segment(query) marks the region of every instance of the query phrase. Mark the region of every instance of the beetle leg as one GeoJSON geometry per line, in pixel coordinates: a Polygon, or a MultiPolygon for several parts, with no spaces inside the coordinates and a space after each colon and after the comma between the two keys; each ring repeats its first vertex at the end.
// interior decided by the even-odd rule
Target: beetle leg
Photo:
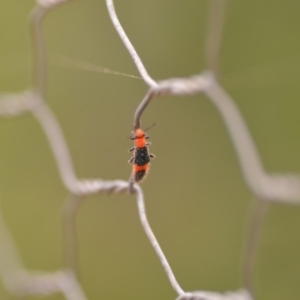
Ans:
{"type": "Polygon", "coordinates": [[[127,162],[132,163],[133,163],[135,157],[133,157],[127,162]]]}
{"type": "Polygon", "coordinates": [[[130,152],[136,149],[136,147],[133,147],[129,149],[128,152],[130,152]]]}

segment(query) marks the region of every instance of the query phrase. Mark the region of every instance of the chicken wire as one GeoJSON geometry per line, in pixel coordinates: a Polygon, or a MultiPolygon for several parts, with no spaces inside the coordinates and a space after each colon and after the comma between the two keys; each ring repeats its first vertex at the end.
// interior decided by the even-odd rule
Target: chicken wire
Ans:
{"type": "Polygon", "coordinates": [[[131,180],[127,181],[121,180],[107,181],[99,179],[80,180],[76,176],[66,140],[56,117],[45,101],[47,79],[46,58],[42,23],[49,11],[68,2],[71,6],[72,0],[39,0],[30,16],[30,27],[32,47],[33,71],[33,86],[20,93],[2,93],[0,97],[0,116],[5,117],[14,117],[24,113],[31,113],[39,122],[48,140],[56,162],[62,182],[70,194],[65,203],[63,212],[66,266],[58,271],[52,273],[39,271],[31,271],[25,268],[19,256],[17,248],[1,215],[0,220],[1,251],[0,256],[0,274],[5,287],[13,294],[18,296],[35,295],[49,295],[59,292],[63,294],[66,299],[87,299],[78,279],[77,274],[76,234],[74,224],[77,210],[86,197],[100,193],[118,193],[131,192],[136,198],[140,222],[159,260],[172,287],[177,295],[177,300],[250,300],[254,299],[253,276],[260,231],[270,203],[275,202],[298,204],[300,200],[300,176],[292,174],[268,174],[263,167],[259,153],[253,141],[243,117],[236,106],[234,101],[221,85],[218,80],[219,66],[218,60],[225,14],[225,0],[210,0],[211,6],[208,36],[206,44],[207,69],[195,75],[185,78],[173,78],[157,81],[151,77],[125,32],[117,16],[114,5],[113,0],[106,0],[109,15],[114,26],[137,68],[143,80],[149,89],[135,112],[133,129],[140,128],[142,114],[153,98],[168,95],[190,95],[202,93],[214,104],[224,122],[234,146],[244,179],[251,191],[258,199],[252,215],[246,250],[244,269],[244,288],[236,291],[223,293],[203,291],[185,291],[178,282],[165,255],[148,222],[142,188],[131,180]]]}

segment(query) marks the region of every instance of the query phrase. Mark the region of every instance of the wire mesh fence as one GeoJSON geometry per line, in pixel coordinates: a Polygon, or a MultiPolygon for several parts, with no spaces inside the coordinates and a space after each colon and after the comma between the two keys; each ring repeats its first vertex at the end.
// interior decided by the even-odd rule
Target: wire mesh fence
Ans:
{"type": "MultiPolygon", "coordinates": [[[[122,291],[125,298],[162,298],[204,300],[252,300],[260,297],[255,288],[258,261],[257,254],[263,224],[271,203],[298,204],[300,199],[300,177],[297,173],[296,155],[291,161],[290,172],[274,173],[267,170],[242,114],[230,92],[225,89],[220,68],[220,49],[224,41],[225,16],[230,24],[230,11],[225,0],[211,0],[204,5],[192,0],[179,8],[184,14],[188,4],[198,9],[189,9],[184,22],[201,14],[208,24],[202,38],[205,46],[194,58],[204,65],[194,69],[196,74],[162,80],[153,79],[135,47],[144,48],[140,41],[131,42],[123,28],[127,27],[131,34],[138,30],[143,43],[158,44],[160,37],[148,30],[147,24],[140,28],[138,24],[158,9],[146,2],[118,3],[116,9],[112,0],[105,1],[108,8],[95,6],[86,13],[82,9],[92,3],[80,4],[76,1],[39,0],[31,11],[29,21],[31,65],[30,69],[31,85],[22,92],[2,92],[0,99],[0,116],[13,118],[3,126],[16,126],[2,130],[20,142],[7,143],[3,151],[3,185],[11,181],[3,190],[4,216],[0,220],[1,249],[0,256],[0,272],[4,288],[11,294],[17,296],[62,294],[66,299],[80,299],[119,298],[121,294],[108,293],[102,295],[101,291],[111,288],[122,291]],[[116,37],[115,30],[129,53],[128,62],[132,59],[142,79],[137,83],[123,83],[112,77],[102,79],[101,88],[110,96],[109,101],[89,99],[96,95],[92,77],[87,77],[85,84],[79,75],[61,76],[57,80],[53,74],[58,55],[52,55],[51,39],[57,34],[73,34],[78,45],[89,48],[85,34],[81,35],[77,28],[93,25],[99,13],[95,8],[102,9],[101,16],[106,16],[105,28],[109,22],[108,15],[112,24],[102,55],[109,51],[114,58],[115,50],[123,47],[116,37]],[[139,128],[149,120],[149,116],[163,120],[153,135],[161,135],[161,142],[166,150],[160,153],[159,171],[151,170],[151,176],[159,181],[158,189],[150,179],[149,190],[145,184],[146,198],[172,199],[164,205],[155,204],[160,213],[154,219],[167,221],[155,223],[155,230],[151,229],[146,211],[144,191],[124,172],[131,173],[131,168],[123,168],[123,154],[120,150],[125,143],[124,121],[129,131],[139,128]],[[231,140],[235,151],[228,166],[217,165],[223,160],[215,156],[231,151],[225,148],[216,151],[212,141],[207,155],[216,165],[206,162],[205,154],[199,147],[206,147],[211,139],[222,139],[223,134],[217,133],[214,138],[214,127],[186,131],[185,126],[195,114],[195,125],[217,120],[220,116],[231,140]],[[152,256],[149,245],[140,243],[141,234],[136,220],[130,220],[134,234],[125,238],[116,225],[107,226],[114,219],[121,227],[127,212],[134,219],[130,201],[136,197],[139,221],[156,257],[152,256]],[[91,196],[99,202],[99,195],[123,193],[116,202],[127,201],[113,205],[125,210],[113,214],[108,205],[96,206],[82,220],[78,220],[84,203],[91,196]],[[236,207],[250,198],[250,193],[257,199],[249,217],[249,230],[242,229],[248,211],[236,207]],[[190,98],[205,97],[213,104],[219,116],[209,108],[193,107],[190,98]],[[245,181],[245,192],[227,192],[229,182],[241,176],[245,181]],[[64,14],[76,5],[70,20],[80,20],[80,25],[73,31],[64,14]],[[131,85],[138,90],[134,96],[141,99],[140,103],[126,100],[131,96],[123,90],[131,85]],[[174,198],[167,195],[170,189],[175,191],[183,202],[182,207],[172,208],[174,198]],[[185,113],[182,119],[171,114],[178,99],[185,104],[177,111],[185,113]],[[80,174],[93,173],[96,179],[80,179],[74,168],[78,160],[80,174]],[[158,283],[167,278],[171,289],[162,293],[156,280],[159,272],[158,283]],[[64,103],[64,93],[52,94],[56,84],[71,94],[64,103]],[[17,180],[18,171],[9,172],[9,163],[15,162],[23,174],[17,180]],[[232,259],[237,266],[242,260],[239,275],[232,275],[232,259]],[[143,274],[137,277],[124,278],[131,268],[143,274]],[[174,147],[188,149],[182,157],[175,156],[174,147]],[[227,182],[221,178],[236,164],[236,174],[231,173],[227,182]],[[215,184],[220,191],[206,203],[203,199],[213,192],[215,184]],[[237,228],[240,236],[227,239],[226,234],[237,228]],[[61,11],[61,15],[51,24],[46,23],[49,17],[61,11]],[[62,240],[61,249],[57,249],[57,238],[52,237],[53,229],[62,240]],[[36,200],[21,204],[26,201],[34,188],[36,200]],[[15,189],[16,200],[9,204],[6,199],[15,195],[8,190],[15,189]],[[177,147],[172,144],[175,132],[180,133],[177,147]],[[127,253],[126,263],[117,260],[122,253],[127,253]],[[125,21],[126,11],[133,20],[133,26],[125,21]],[[231,203],[226,197],[246,197],[231,203]],[[13,240],[12,235],[24,242],[24,248],[13,240]],[[184,214],[191,204],[195,207],[190,211],[192,218],[184,214]],[[229,223],[227,217],[233,205],[234,215],[229,223]],[[158,112],[158,107],[165,98],[168,103],[158,112]],[[223,267],[229,275],[216,275],[223,267]],[[90,220],[97,217],[107,219],[98,223],[90,220]],[[171,232],[157,230],[165,224],[171,232]],[[189,260],[185,258],[194,250],[197,254],[189,260]],[[70,107],[73,96],[78,110],[70,107]],[[210,248],[217,248],[222,255],[216,260],[217,253],[210,248]],[[7,226],[5,215],[9,208],[14,212],[7,217],[7,226]],[[42,179],[40,171],[52,174],[42,179]],[[189,194],[188,181],[195,190],[189,194]],[[27,118],[16,123],[18,115],[27,118]],[[52,27],[51,38],[47,40],[47,33],[52,27]],[[205,185],[210,186],[205,192],[199,192],[205,185]],[[216,214],[212,217],[205,212],[210,210],[216,214]],[[33,236],[26,235],[22,229],[27,229],[33,236]],[[63,254],[62,264],[58,260],[59,253],[63,254]],[[118,97],[113,93],[118,89],[122,90],[118,97]],[[25,264],[19,252],[25,252],[25,264]],[[205,263],[207,255],[215,257],[205,263]],[[68,125],[68,114],[74,115],[68,125]],[[46,139],[52,154],[46,150],[46,139]],[[200,136],[207,130],[207,139],[200,136]],[[126,179],[104,180],[109,177],[126,179]],[[48,202],[40,204],[42,196],[48,202]],[[59,211],[63,205],[61,223],[59,211]],[[18,233],[11,235],[9,227],[18,233]],[[184,105],[192,107],[184,112],[184,105]],[[69,144],[75,153],[71,156],[69,144]],[[148,91],[144,91],[143,83],[147,86],[148,91]],[[87,15],[86,21],[79,18],[87,15]],[[97,124],[93,118],[101,119],[97,124]],[[50,225],[43,225],[51,219],[50,225]],[[160,273],[159,263],[164,271],[160,273]],[[136,291],[143,281],[143,287],[136,291]],[[210,281],[205,281],[207,273],[210,281]],[[98,153],[91,156],[90,151],[98,153]],[[238,254],[244,259],[237,259],[238,254]],[[110,264],[106,256],[111,258],[110,264]]],[[[164,25],[174,27],[176,17],[158,21],[173,6],[163,3],[156,19],[158,28],[164,25]]],[[[276,295],[262,293],[265,299],[280,299],[281,295],[296,295],[293,289],[286,290],[280,280],[282,288],[276,295]]],[[[148,60],[157,56],[159,47],[149,49],[148,60]]],[[[201,26],[193,22],[191,36],[201,31],[201,26]]],[[[177,44],[171,38],[179,39],[180,35],[167,38],[175,50],[177,44]]],[[[280,273],[278,269],[282,264],[275,264],[269,273],[280,273]]],[[[296,8],[288,4],[282,14],[292,11],[296,8]]],[[[270,245],[267,251],[276,252],[278,245],[270,245]]],[[[166,57],[175,62],[176,56],[169,52],[166,57]]],[[[297,223],[291,217],[290,225],[293,229],[297,223]]],[[[287,249],[297,250],[297,242],[287,249]]],[[[266,12],[276,8],[265,5],[266,12]]],[[[15,55],[9,53],[8,57],[15,61],[15,55]]],[[[276,234],[283,222],[278,222],[276,234]]],[[[267,283],[273,285],[273,280],[269,277],[267,283]]],[[[112,73],[106,67],[103,73],[112,73]]],[[[300,144],[296,143],[291,146],[296,149],[300,144]]],[[[288,118],[292,120],[293,114],[289,113],[288,118]]],[[[295,57],[291,70],[297,62],[295,57]]],[[[97,34],[96,29],[89,35],[97,34]]],[[[153,215],[154,206],[150,210],[153,215]]],[[[126,57],[125,50],[122,59],[126,57]]]]}

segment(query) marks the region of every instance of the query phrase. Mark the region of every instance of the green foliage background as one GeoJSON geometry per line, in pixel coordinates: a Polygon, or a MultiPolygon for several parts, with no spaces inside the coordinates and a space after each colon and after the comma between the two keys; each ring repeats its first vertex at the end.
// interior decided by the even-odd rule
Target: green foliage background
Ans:
{"type": "MultiPolygon", "coordinates": [[[[203,289],[221,291],[242,287],[241,270],[247,220],[253,197],[244,181],[231,143],[217,110],[203,95],[189,97],[167,97],[154,99],[143,117],[143,127],[158,123],[150,132],[153,145],[150,150],[158,156],[152,164],[151,171],[143,186],[150,223],[180,283],[185,290],[203,289]]],[[[138,74],[109,19],[104,0],[82,0],[62,6],[48,15],[44,24],[49,61],[47,101],[59,120],[69,146],[78,176],[82,178],[127,179],[130,173],[128,148],[133,144],[125,138],[130,134],[135,109],[147,90],[143,81],[123,77],[63,68],[57,64],[57,56],[62,55],[83,60],[123,72],[138,74]]],[[[299,112],[300,38],[300,3],[296,1],[275,0],[269,1],[229,0],[220,60],[221,68],[221,82],[234,98],[248,125],[261,155],[264,166],[268,172],[300,172],[299,112]]],[[[61,266],[62,237],[61,224],[61,208],[68,194],[62,183],[47,141],[38,123],[29,113],[16,118],[0,120],[0,198],[5,217],[28,269],[55,270],[61,266]]],[[[175,295],[140,225],[134,198],[127,195],[97,196],[87,198],[78,215],[78,228],[82,285],[89,299],[174,299],[175,295]]],[[[194,74],[205,68],[205,38],[208,16],[208,1],[136,0],[125,1],[115,0],[117,12],[125,29],[151,75],[157,79],[194,74]]],[[[255,278],[258,300],[299,299],[300,295],[300,207],[276,204],[272,207],[263,231],[255,278]]],[[[0,1],[0,90],[15,92],[26,89],[31,82],[30,49],[27,19],[35,1],[26,0],[0,1]]],[[[0,299],[14,299],[1,287],[0,299]]],[[[44,299],[63,299],[61,294],[44,299]]]]}

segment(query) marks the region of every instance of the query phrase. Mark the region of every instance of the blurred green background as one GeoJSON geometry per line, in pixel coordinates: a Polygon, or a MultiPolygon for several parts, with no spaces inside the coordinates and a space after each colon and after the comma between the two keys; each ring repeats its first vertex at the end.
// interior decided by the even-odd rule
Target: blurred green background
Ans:
{"type": "MultiPolygon", "coordinates": [[[[149,220],[179,282],[185,290],[233,290],[242,287],[241,269],[247,221],[253,198],[242,177],[233,148],[219,114],[210,101],[201,95],[190,97],[166,97],[154,99],[143,117],[143,127],[158,123],[150,132],[152,144],[151,151],[157,155],[149,175],[143,186],[149,220]]],[[[104,0],[83,0],[61,6],[48,15],[44,26],[49,62],[47,101],[57,116],[66,137],[78,176],[82,178],[128,179],[131,169],[127,150],[133,143],[125,138],[131,133],[134,111],[147,90],[143,81],[124,77],[64,68],[57,63],[57,56],[63,55],[131,74],[138,75],[134,65],[110,21],[104,0]]],[[[300,2],[291,0],[255,1],[229,0],[220,59],[222,84],[234,98],[250,129],[267,172],[300,173],[299,109],[300,41],[300,2]]],[[[68,194],[62,183],[46,138],[34,117],[27,114],[16,118],[0,120],[1,153],[0,158],[0,186],[1,208],[26,266],[30,269],[55,270],[61,267],[62,238],[61,221],[61,208],[68,194]]],[[[175,295],[161,266],[140,225],[134,198],[127,195],[97,196],[88,198],[78,214],[77,225],[78,229],[82,285],[89,299],[175,299],[175,295]]],[[[115,0],[116,10],[125,29],[151,75],[157,79],[194,74],[205,68],[205,38],[208,16],[208,1],[136,0],[125,1],[115,0]]],[[[258,300],[300,299],[300,207],[276,204],[272,206],[264,227],[255,274],[255,284],[258,300]]],[[[34,1],[24,0],[0,1],[0,92],[25,90],[31,82],[30,47],[27,22],[29,13],[34,6],[34,1]]],[[[1,286],[0,299],[14,299],[1,286]]],[[[63,299],[61,294],[44,299],[63,299]]]]}

